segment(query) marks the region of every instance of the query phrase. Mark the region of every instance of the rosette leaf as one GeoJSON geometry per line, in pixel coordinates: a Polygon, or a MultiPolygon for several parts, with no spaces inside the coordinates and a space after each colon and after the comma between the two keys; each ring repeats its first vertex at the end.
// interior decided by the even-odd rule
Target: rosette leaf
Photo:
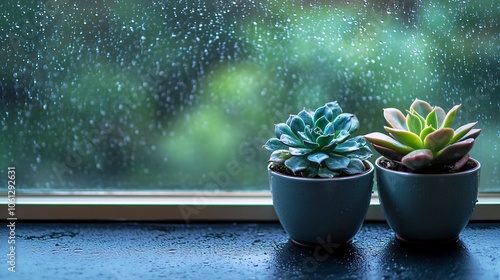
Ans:
{"type": "Polygon", "coordinates": [[[362,161],[368,159],[372,154],[367,142],[362,136],[351,137],[353,133],[359,129],[359,121],[354,114],[344,113],[342,109],[337,102],[330,102],[318,108],[314,112],[303,109],[296,115],[291,115],[285,123],[280,123],[275,126],[275,137],[268,140],[263,147],[272,153],[269,160],[271,167],[275,165],[280,166],[276,170],[286,169],[296,176],[309,177],[322,177],[329,178],[339,176],[345,176],[363,172],[365,167],[362,161]]]}
{"type": "Polygon", "coordinates": [[[462,125],[456,130],[451,127],[461,105],[454,105],[447,114],[440,106],[432,107],[428,102],[416,99],[411,105],[405,117],[400,110],[393,108],[384,109],[383,115],[390,127],[386,126],[384,128],[389,135],[376,132],[371,133],[364,136],[380,154],[391,160],[397,161],[409,168],[416,171],[436,165],[451,165],[453,170],[457,170],[467,163],[469,153],[472,148],[475,139],[480,133],[481,129],[473,129],[477,122],[462,125]]]}

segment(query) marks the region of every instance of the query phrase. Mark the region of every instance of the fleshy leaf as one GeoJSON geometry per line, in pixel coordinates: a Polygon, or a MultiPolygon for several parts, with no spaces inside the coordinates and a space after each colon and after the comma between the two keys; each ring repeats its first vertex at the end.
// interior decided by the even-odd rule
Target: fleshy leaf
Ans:
{"type": "Polygon", "coordinates": [[[325,117],[326,120],[328,120],[328,118],[332,118],[332,112],[331,110],[327,105],[320,107],[314,112],[314,114],[313,119],[315,124],[320,118],[325,117]]]}
{"type": "Polygon", "coordinates": [[[311,178],[313,178],[318,176],[318,169],[320,168],[319,164],[318,164],[311,162],[310,162],[308,167],[307,168],[307,169],[302,172],[302,175],[311,178]]]}
{"type": "Polygon", "coordinates": [[[401,153],[406,154],[414,150],[412,147],[405,145],[386,135],[378,132],[374,132],[363,136],[366,139],[373,144],[379,145],[395,151],[401,153]]]}
{"type": "MultiPolygon", "coordinates": [[[[297,115],[290,115],[286,122],[275,125],[276,138],[269,139],[263,147],[272,152],[270,162],[284,165],[293,172],[295,176],[310,177],[332,177],[341,174],[342,170],[349,164],[350,160],[365,160],[373,154],[365,139],[361,136],[351,137],[351,133],[357,130],[359,126],[359,121],[355,115],[348,113],[343,113],[341,107],[336,101],[327,103],[313,112],[305,109],[301,110],[297,115]],[[328,165],[324,162],[328,161],[328,165]]],[[[354,172],[356,168],[350,168],[347,172],[354,172]]]]}
{"type": "Polygon", "coordinates": [[[316,143],[308,140],[304,140],[303,142],[305,147],[309,149],[313,150],[319,147],[320,146],[316,143]]]}
{"type": "Polygon", "coordinates": [[[290,135],[294,135],[294,134],[288,125],[284,123],[280,123],[275,126],[275,130],[276,138],[280,139],[281,137],[281,135],[286,134],[292,136],[290,135]]]}
{"type": "Polygon", "coordinates": [[[420,116],[419,116],[414,112],[409,111],[407,116],[406,119],[406,123],[408,130],[409,131],[419,135],[424,126],[424,122],[420,119],[420,116]]]}
{"type": "Polygon", "coordinates": [[[427,127],[428,126],[431,126],[436,129],[438,128],[438,121],[437,117],[436,110],[433,110],[427,115],[425,123],[427,127]]]}
{"type": "Polygon", "coordinates": [[[334,124],[335,131],[340,131],[345,130],[351,133],[355,132],[358,129],[359,125],[359,121],[355,115],[347,113],[343,113],[339,115],[338,115],[333,122],[334,124]]]}
{"type": "Polygon", "coordinates": [[[337,176],[340,175],[341,172],[339,171],[330,170],[330,169],[324,166],[320,166],[318,172],[318,176],[324,178],[332,178],[337,176]]]}
{"type": "Polygon", "coordinates": [[[454,130],[450,128],[442,128],[440,129],[428,134],[424,140],[424,146],[425,148],[430,150],[434,153],[438,152],[439,151],[448,145],[454,134],[454,130]]]}
{"type": "Polygon", "coordinates": [[[350,126],[349,133],[351,134],[355,133],[358,129],[360,124],[358,118],[353,114],[352,113],[351,124],[351,128],[350,126]]]}
{"type": "Polygon", "coordinates": [[[393,108],[388,108],[383,110],[384,117],[390,126],[396,129],[406,130],[408,129],[406,123],[406,118],[400,110],[393,108]]]}
{"type": "Polygon", "coordinates": [[[330,103],[325,104],[332,112],[332,117],[333,119],[337,117],[337,116],[343,112],[341,108],[338,103],[339,102],[334,101],[332,102],[328,102],[330,103]]]}
{"type": "Polygon", "coordinates": [[[468,153],[465,155],[455,163],[452,169],[453,171],[457,171],[459,170],[466,165],[470,157],[469,153],[468,153]]]}
{"type": "Polygon", "coordinates": [[[339,115],[342,114],[342,109],[337,101],[333,101],[325,104],[331,111],[332,109],[332,115],[334,119],[339,115]]]}
{"type": "Polygon", "coordinates": [[[287,134],[282,134],[280,138],[280,141],[284,144],[291,147],[301,147],[301,148],[305,147],[303,143],[304,142],[302,142],[296,138],[287,134]]]}
{"type": "Polygon", "coordinates": [[[348,137],[351,135],[346,131],[340,131],[338,135],[336,136],[335,141],[337,143],[341,143],[348,139],[348,137]]]}
{"type": "Polygon", "coordinates": [[[455,130],[453,138],[450,141],[451,144],[456,142],[466,135],[477,123],[478,122],[474,122],[462,126],[455,130]]]}
{"type": "Polygon", "coordinates": [[[332,141],[327,145],[326,145],[321,148],[321,151],[326,152],[330,152],[334,150],[337,145],[337,143],[334,139],[334,141],[332,141]]]}
{"type": "Polygon", "coordinates": [[[317,138],[316,143],[318,143],[319,146],[325,146],[329,144],[334,139],[334,135],[322,135],[317,138]]]}
{"type": "Polygon", "coordinates": [[[316,127],[312,130],[311,129],[312,140],[315,141],[316,141],[316,140],[319,136],[323,135],[323,131],[320,128],[316,127]]]}
{"type": "Polygon", "coordinates": [[[416,112],[421,116],[424,117],[426,116],[433,110],[431,105],[427,102],[422,100],[416,99],[415,100],[411,105],[410,108],[411,111],[412,109],[416,112]]]}
{"type": "Polygon", "coordinates": [[[411,169],[420,169],[430,165],[433,159],[433,154],[431,150],[425,149],[419,149],[407,154],[401,159],[401,163],[411,169]]]}
{"type": "Polygon", "coordinates": [[[359,144],[358,142],[349,140],[337,145],[333,151],[337,153],[345,154],[353,152],[359,149],[359,144]]]}
{"type": "Polygon", "coordinates": [[[358,146],[363,146],[367,145],[367,140],[362,136],[356,136],[349,139],[349,141],[353,141],[358,143],[360,145],[358,146]]]}
{"type": "Polygon", "coordinates": [[[309,162],[306,157],[301,157],[295,156],[288,159],[284,162],[285,166],[286,166],[295,173],[304,170],[309,166],[309,162]]]}
{"type": "Polygon", "coordinates": [[[312,127],[314,125],[313,116],[309,112],[304,109],[299,112],[298,117],[300,117],[304,122],[306,126],[312,127]]]}
{"type": "Polygon", "coordinates": [[[471,150],[474,144],[474,138],[471,138],[455,143],[447,147],[437,154],[434,159],[434,163],[441,164],[452,164],[459,160],[471,150]]]}
{"type": "Polygon", "coordinates": [[[421,123],[422,127],[422,130],[425,126],[425,118],[416,111],[415,110],[411,110],[411,113],[412,111],[414,115],[418,117],[421,123]]]}
{"type": "Polygon", "coordinates": [[[372,156],[372,152],[368,145],[364,145],[366,146],[363,146],[358,150],[351,153],[349,155],[350,158],[356,158],[361,160],[365,160],[371,157],[372,156]]]}
{"type": "Polygon", "coordinates": [[[335,123],[331,122],[327,124],[323,132],[323,135],[331,135],[335,134],[335,129],[334,124],[335,123]]]}
{"type": "Polygon", "coordinates": [[[268,140],[264,146],[265,149],[271,152],[281,149],[285,150],[289,148],[278,140],[280,139],[274,138],[272,138],[268,140]]]}
{"type": "Polygon", "coordinates": [[[426,136],[431,133],[435,131],[436,129],[434,127],[430,126],[426,126],[421,132],[419,136],[422,141],[423,138],[424,140],[426,136]]]}
{"type": "Polygon", "coordinates": [[[320,164],[326,159],[330,158],[329,157],[327,154],[320,152],[316,152],[318,153],[311,154],[307,156],[307,159],[312,162],[314,162],[320,164]]]}
{"type": "Polygon", "coordinates": [[[444,121],[443,119],[442,127],[451,127],[451,126],[456,115],[458,111],[461,106],[461,104],[457,105],[455,105],[446,115],[444,121]]]}
{"type": "Polygon", "coordinates": [[[390,133],[394,138],[397,141],[413,148],[414,149],[419,149],[423,148],[423,144],[422,141],[418,135],[409,131],[396,129],[385,126],[386,131],[390,133]]]}
{"type": "Polygon", "coordinates": [[[321,133],[317,132],[321,135],[322,135],[325,128],[328,124],[329,122],[326,117],[322,116],[315,122],[315,127],[320,129],[321,131],[321,133]]]}
{"type": "Polygon", "coordinates": [[[301,132],[304,131],[305,127],[305,123],[304,122],[300,117],[296,116],[295,115],[292,119],[290,126],[290,128],[294,133],[295,135],[299,136],[299,133],[297,132],[301,132]]]}
{"type": "Polygon", "coordinates": [[[343,172],[347,174],[355,174],[362,173],[365,169],[365,167],[362,161],[358,159],[351,159],[348,165],[344,170],[343,168],[343,172]]]}
{"type": "Polygon", "coordinates": [[[294,156],[303,156],[308,154],[312,152],[314,150],[307,148],[296,148],[290,147],[289,150],[290,154],[294,156]]]}
{"type": "Polygon", "coordinates": [[[270,157],[269,162],[273,162],[278,164],[282,164],[291,157],[291,155],[288,150],[277,150],[273,152],[270,157]]]}
{"type": "Polygon", "coordinates": [[[298,131],[297,133],[300,138],[304,141],[312,141],[312,140],[307,133],[302,131],[298,131]]]}
{"type": "Polygon", "coordinates": [[[339,155],[335,154],[330,154],[329,158],[325,159],[324,162],[327,167],[332,170],[341,170],[347,167],[350,161],[350,159],[344,156],[339,155]]]}
{"type": "Polygon", "coordinates": [[[400,162],[403,156],[405,156],[406,155],[402,153],[388,148],[384,146],[381,146],[376,144],[372,144],[372,145],[375,149],[378,152],[383,156],[389,159],[400,162]]]}
{"type": "Polygon", "coordinates": [[[461,138],[458,142],[461,141],[466,140],[464,139],[472,138],[474,139],[478,137],[481,131],[481,129],[471,129],[466,135],[461,138]]]}
{"type": "Polygon", "coordinates": [[[304,131],[306,134],[309,140],[313,141],[314,143],[316,138],[313,136],[312,132],[311,127],[310,128],[307,124],[306,127],[304,131]]]}
{"type": "Polygon", "coordinates": [[[436,113],[436,117],[438,121],[438,126],[434,128],[438,129],[441,128],[445,118],[446,114],[446,113],[441,107],[437,106],[434,109],[436,113]]]}

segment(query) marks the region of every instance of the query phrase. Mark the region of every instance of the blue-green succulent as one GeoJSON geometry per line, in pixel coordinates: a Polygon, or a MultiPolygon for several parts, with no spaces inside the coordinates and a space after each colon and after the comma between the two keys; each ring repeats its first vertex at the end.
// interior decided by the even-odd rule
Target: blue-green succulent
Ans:
{"type": "Polygon", "coordinates": [[[372,156],[368,143],[362,136],[350,136],[359,129],[359,122],[356,116],[350,113],[344,113],[337,102],[330,102],[318,108],[314,112],[304,109],[296,115],[291,115],[285,123],[280,123],[275,126],[275,137],[268,140],[263,147],[272,153],[269,160],[271,170],[284,170],[295,176],[312,178],[316,177],[329,178],[357,174],[366,171],[363,161],[372,156]]]}
{"type": "Polygon", "coordinates": [[[379,153],[389,159],[400,163],[412,170],[417,171],[440,165],[450,166],[452,171],[460,170],[469,161],[469,152],[472,148],[476,137],[480,134],[481,129],[473,129],[477,122],[468,123],[455,129],[451,127],[457,113],[461,105],[456,105],[446,113],[440,106],[433,107],[426,101],[415,99],[405,116],[400,110],[393,108],[384,109],[384,117],[389,125],[384,128],[390,135],[376,132],[365,135],[365,137],[379,153]]]}

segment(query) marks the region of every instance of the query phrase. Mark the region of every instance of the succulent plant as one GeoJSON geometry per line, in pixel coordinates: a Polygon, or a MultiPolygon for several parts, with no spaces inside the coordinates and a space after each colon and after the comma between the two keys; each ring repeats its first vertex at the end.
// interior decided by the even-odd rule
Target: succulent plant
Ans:
{"type": "Polygon", "coordinates": [[[469,158],[469,152],[472,148],[476,137],[480,134],[481,129],[472,129],[478,122],[468,123],[456,129],[450,128],[461,105],[455,105],[447,114],[442,108],[437,106],[433,107],[426,101],[415,99],[405,117],[400,110],[392,108],[384,109],[384,117],[391,127],[383,126],[390,135],[374,132],[364,136],[381,155],[389,159],[400,163],[412,170],[418,171],[435,165],[447,165],[452,166],[451,170],[458,170],[466,164],[469,158]]]}
{"type": "Polygon", "coordinates": [[[359,128],[359,122],[355,114],[344,113],[337,102],[330,102],[312,112],[304,109],[296,115],[291,115],[285,123],[280,123],[275,126],[276,137],[269,139],[263,147],[272,153],[269,160],[272,169],[285,170],[290,174],[301,177],[315,177],[330,178],[345,175],[351,175],[361,173],[366,169],[362,161],[370,157],[372,153],[366,140],[362,136],[350,137],[359,128]]]}

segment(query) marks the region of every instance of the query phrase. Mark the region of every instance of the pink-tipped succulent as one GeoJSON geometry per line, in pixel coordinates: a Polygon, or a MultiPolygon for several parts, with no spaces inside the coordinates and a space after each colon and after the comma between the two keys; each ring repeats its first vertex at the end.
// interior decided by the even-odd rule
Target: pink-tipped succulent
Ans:
{"type": "Polygon", "coordinates": [[[433,107],[427,102],[415,99],[407,113],[406,117],[400,110],[392,108],[384,109],[384,117],[390,126],[383,126],[389,135],[377,132],[370,133],[364,136],[382,156],[400,163],[413,170],[418,170],[434,165],[447,165],[452,166],[452,170],[459,170],[468,162],[469,152],[472,148],[476,137],[480,134],[481,129],[473,129],[477,122],[469,123],[456,129],[451,128],[452,123],[461,105],[455,105],[447,114],[442,108],[437,106],[433,107]]]}

